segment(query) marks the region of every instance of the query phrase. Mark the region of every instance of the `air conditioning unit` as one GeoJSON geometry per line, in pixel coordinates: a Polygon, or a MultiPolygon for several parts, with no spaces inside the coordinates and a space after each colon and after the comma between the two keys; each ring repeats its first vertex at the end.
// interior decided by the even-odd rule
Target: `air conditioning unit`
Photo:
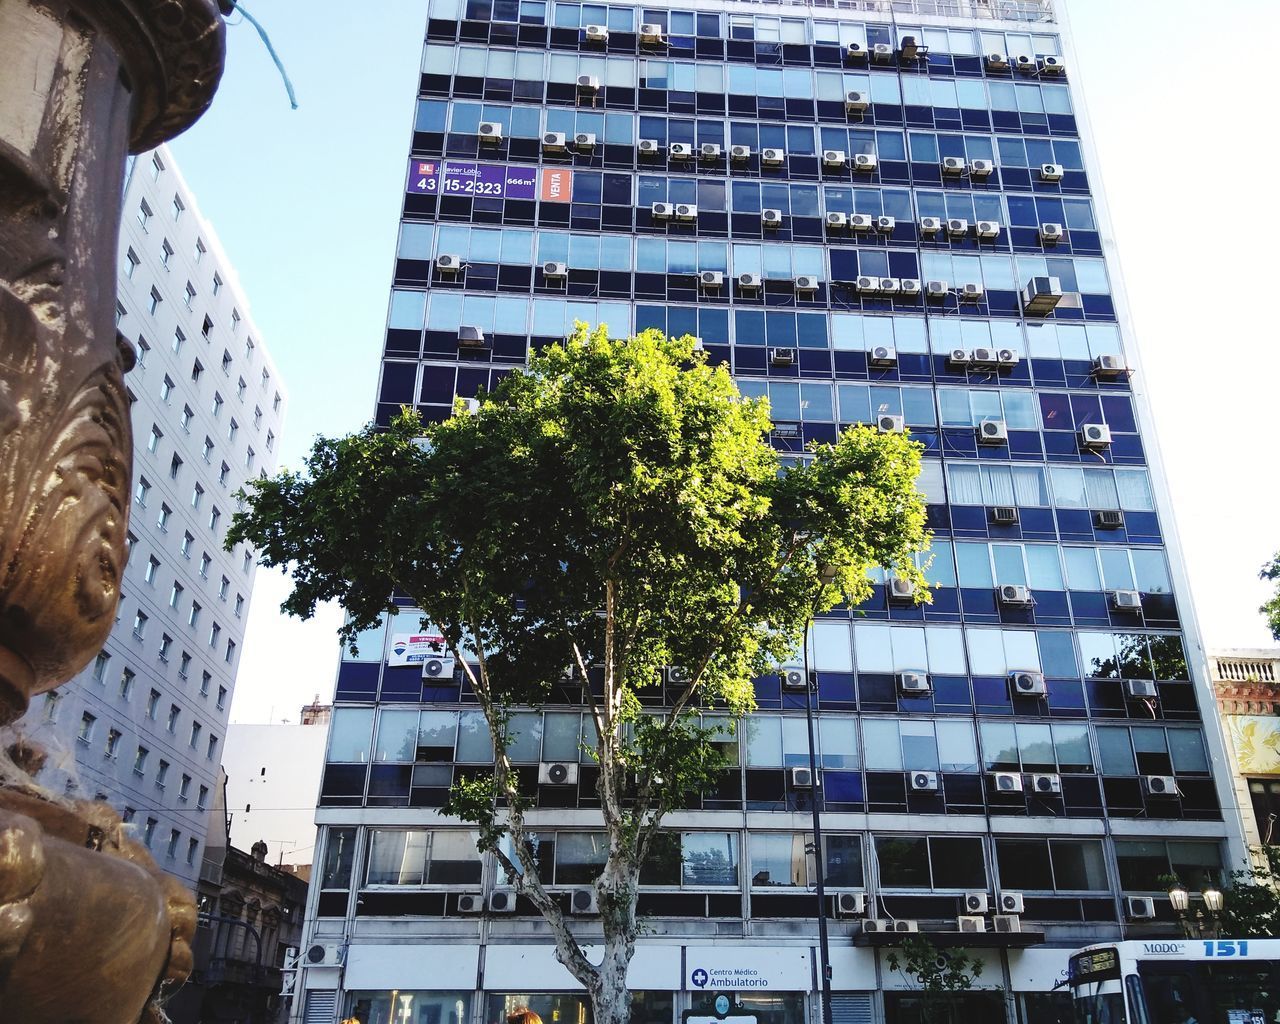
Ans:
{"type": "Polygon", "coordinates": [[[1061,794],[1062,790],[1061,778],[1058,774],[1048,773],[1038,773],[1031,776],[1031,788],[1033,793],[1044,795],[1050,795],[1061,794]]]}
{"type": "Polygon", "coordinates": [[[949,218],[945,224],[947,234],[951,237],[962,237],[968,234],[969,224],[967,220],[962,218],[949,218]]]}
{"type": "Polygon", "coordinates": [[[1026,314],[1041,316],[1053,311],[1064,296],[1060,279],[1056,277],[1032,277],[1022,292],[1023,309],[1026,314]]]}
{"type": "Polygon", "coordinates": [[[1062,240],[1064,236],[1064,230],[1062,225],[1054,223],[1043,223],[1039,225],[1038,232],[1041,243],[1045,245],[1053,245],[1062,240]]]}
{"type": "Polygon", "coordinates": [[[1080,430],[1080,446],[1087,449],[1105,449],[1111,445],[1112,441],[1110,428],[1104,424],[1087,424],[1080,430]]]}
{"type": "Polygon", "coordinates": [[[776,367],[786,367],[793,366],[796,361],[796,350],[792,348],[773,348],[769,350],[770,365],[776,367]]]}
{"type": "Polygon", "coordinates": [[[1021,922],[1020,918],[1014,915],[993,915],[992,920],[993,930],[998,933],[1012,933],[1021,932],[1021,922]]]}
{"type": "Polygon", "coordinates": [[[853,165],[855,170],[863,172],[871,172],[875,170],[877,166],[877,159],[876,155],[867,153],[861,153],[853,155],[853,165]]]}
{"type": "Polygon", "coordinates": [[[663,28],[660,24],[650,23],[643,23],[640,27],[640,38],[642,43],[657,44],[662,44],[665,40],[665,33],[663,28]]]}
{"type": "Polygon", "coordinates": [[[989,445],[1008,445],[1008,431],[1006,423],[1002,420],[982,420],[977,427],[977,439],[980,444],[989,445]]]}
{"type": "Polygon", "coordinates": [[[738,284],[741,289],[750,289],[754,290],[761,288],[761,279],[760,275],[752,273],[744,273],[738,276],[738,284]]]}
{"type": "Polygon", "coordinates": [[[813,774],[809,768],[805,767],[794,767],[789,770],[789,780],[792,789],[812,789],[814,786],[814,781],[813,774]]]}
{"type": "Polygon", "coordinates": [[[1148,700],[1157,698],[1157,688],[1155,682],[1151,680],[1130,679],[1124,681],[1125,698],[1140,700],[1148,700]]]}
{"type": "Polygon", "coordinates": [[[682,143],[671,143],[669,147],[669,154],[672,159],[684,160],[689,159],[692,155],[692,148],[690,144],[682,143]]]}
{"type": "Polygon", "coordinates": [[[719,271],[702,271],[699,276],[700,283],[704,288],[715,289],[722,287],[723,283],[723,273],[719,271]]]}
{"type": "Polygon", "coordinates": [[[795,283],[795,288],[797,292],[816,292],[819,287],[819,282],[817,277],[806,275],[796,276],[795,283]]]}
{"type": "Polygon", "coordinates": [[[609,38],[609,30],[606,26],[600,25],[589,25],[585,27],[585,37],[588,41],[599,42],[607,42],[609,38]]]}
{"type": "Polygon", "coordinates": [[[967,168],[967,163],[965,159],[961,157],[945,157],[942,161],[942,170],[944,174],[951,175],[960,175],[964,174],[967,168]]]}
{"type": "Polygon", "coordinates": [[[1125,896],[1125,909],[1126,917],[1132,921],[1144,921],[1153,920],[1156,915],[1155,900],[1150,897],[1137,897],[1125,896]]]}
{"type": "Polygon", "coordinates": [[[891,601],[914,602],[916,591],[916,583],[909,579],[896,577],[890,577],[887,583],[887,593],[891,601]]]}
{"type": "Polygon", "coordinates": [[[860,91],[851,91],[846,94],[845,106],[847,111],[852,112],[861,112],[866,110],[870,104],[870,99],[868,94],[860,91]]]}
{"type": "Polygon", "coordinates": [[[897,359],[896,350],[889,346],[875,346],[868,353],[868,362],[871,367],[890,368],[897,365],[897,359]]]}
{"type": "Polygon", "coordinates": [[[969,360],[971,365],[980,368],[993,368],[998,364],[997,350],[986,347],[976,347],[970,354],[969,360]]]}
{"type": "Polygon", "coordinates": [[[844,212],[833,212],[826,213],[826,224],[828,228],[835,229],[842,229],[847,227],[848,221],[848,217],[844,212]]]}
{"type": "Polygon", "coordinates": [[[912,791],[921,792],[938,792],[940,787],[938,773],[934,771],[917,770],[909,773],[909,784],[912,791]]]}
{"type": "Polygon", "coordinates": [[[1013,60],[1013,66],[1019,71],[1023,73],[1030,74],[1035,73],[1038,69],[1037,63],[1034,57],[1026,55],[1018,55],[1013,60]]]}
{"type": "Polygon", "coordinates": [[[693,204],[676,204],[675,211],[676,219],[684,221],[693,221],[697,219],[698,213],[698,207],[693,204]]]}
{"type": "Polygon", "coordinates": [[[925,294],[930,300],[937,301],[944,301],[950,293],[950,288],[947,281],[931,280],[926,283],[925,288],[925,294]]]}
{"type": "Polygon", "coordinates": [[[887,278],[880,278],[880,290],[882,294],[889,295],[896,295],[900,290],[900,281],[895,278],[887,278]]]}
{"type": "Polygon", "coordinates": [[[856,290],[861,294],[875,294],[879,292],[880,288],[880,278],[872,276],[862,275],[857,278],[855,282],[856,290]]]}
{"type": "Polygon", "coordinates": [[[484,899],[482,894],[476,893],[463,893],[458,896],[457,901],[457,905],[458,913],[470,915],[482,913],[484,909],[484,899]]]}
{"type": "Polygon", "coordinates": [[[877,428],[880,433],[903,433],[905,428],[904,416],[895,414],[879,414],[877,417],[877,428]]]}
{"type": "Polygon", "coordinates": [[[899,919],[891,922],[888,930],[897,933],[917,933],[919,929],[918,921],[912,920],[899,919]]]}
{"type": "Polygon", "coordinates": [[[952,349],[947,356],[947,362],[951,367],[963,368],[968,366],[971,361],[971,357],[970,352],[964,349],[952,349]]]}
{"type": "Polygon", "coordinates": [[[985,296],[985,290],[983,284],[970,282],[963,284],[959,290],[959,296],[962,301],[978,302],[985,296]]]}
{"type": "Polygon", "coordinates": [[[855,60],[866,60],[868,57],[868,52],[865,45],[857,42],[852,42],[846,47],[845,54],[848,59],[855,60]]]}
{"type": "Polygon", "coordinates": [[[994,169],[994,165],[992,161],[983,159],[976,159],[970,162],[969,171],[971,178],[984,179],[990,176],[994,169]]]}
{"type": "Polygon", "coordinates": [[[975,892],[967,892],[962,898],[963,908],[966,914],[975,915],[986,915],[989,911],[989,896],[987,892],[975,892]]]}
{"type": "Polygon", "coordinates": [[[1051,74],[1062,74],[1065,70],[1065,64],[1061,57],[1051,55],[1047,55],[1040,58],[1039,66],[1042,73],[1051,74]]]}
{"type": "Polygon", "coordinates": [[[1001,226],[998,222],[983,220],[976,223],[976,232],[978,237],[984,239],[994,239],[999,237],[1001,230],[1001,226]]]}
{"type": "Polygon", "coordinates": [[[336,943],[315,943],[307,948],[303,957],[307,966],[317,967],[342,965],[345,960],[346,946],[336,943]]]}
{"type": "Polygon", "coordinates": [[[909,297],[918,298],[922,292],[922,285],[920,279],[904,278],[901,281],[900,294],[905,297],[909,297]]]}
{"type": "Polygon", "coordinates": [[[1010,915],[1020,915],[1025,913],[1025,901],[1022,893],[1014,892],[1001,892],[997,901],[998,910],[1003,914],[1010,915]]]}
{"type": "Polygon", "coordinates": [[[750,146],[746,145],[734,145],[730,147],[730,159],[736,162],[741,162],[749,160],[752,154],[750,146]]]}
{"type": "Polygon", "coordinates": [[[833,907],[836,917],[843,918],[860,917],[866,913],[866,899],[864,893],[842,892],[835,894],[833,901],[833,907]]]}
{"type": "Polygon", "coordinates": [[[1004,53],[994,52],[986,55],[985,62],[987,69],[992,70],[1009,70],[1009,62],[1008,58],[1004,53]]]}
{"type": "Polygon", "coordinates": [[[663,202],[656,202],[651,205],[651,214],[656,219],[670,219],[674,214],[674,205],[663,202]]]}
{"type": "Polygon", "coordinates": [[[666,668],[665,673],[665,678],[668,683],[679,685],[684,685],[691,681],[692,677],[692,672],[688,667],[684,666],[673,665],[666,668]]]}
{"type": "Polygon", "coordinates": [[[580,887],[572,890],[570,894],[570,907],[572,915],[581,916],[595,916],[599,914],[599,909],[596,891],[592,888],[586,887],[580,887]]]}
{"type": "Polygon", "coordinates": [[[927,672],[905,671],[897,674],[897,687],[900,694],[906,696],[926,696],[932,693],[932,687],[927,672]]]}
{"type": "Polygon", "coordinates": [[[488,909],[491,914],[515,914],[517,903],[516,893],[512,890],[505,889],[497,889],[489,893],[488,902],[488,909]]]}
{"type": "Polygon", "coordinates": [[[771,166],[778,166],[782,165],[785,159],[785,154],[783,150],[778,148],[762,148],[760,155],[762,165],[771,166]]]}
{"type": "Polygon", "coordinates": [[[638,145],[638,150],[641,155],[657,155],[660,151],[660,146],[658,141],[653,139],[640,139],[638,145]]]}
{"type": "Polygon", "coordinates": [[[1113,590],[1110,595],[1112,607],[1121,611],[1142,611],[1142,601],[1141,592],[1134,590],[1113,590]]]}
{"type": "Polygon", "coordinates": [[[920,219],[919,224],[919,233],[923,236],[936,236],[942,229],[942,219],[937,217],[928,216],[920,219]]]}
{"type": "MultiPolygon", "coordinates": [[[[431,656],[424,659],[421,664],[422,679],[451,679],[454,671],[454,660],[450,657],[431,656]]],[[[465,347],[484,348],[483,332],[479,328],[474,328],[479,337],[478,341],[468,339],[465,343],[460,336],[459,347],[465,347]]],[[[474,415],[478,410],[478,403],[472,408],[471,403],[476,399],[464,399],[467,415],[474,415]]]]}
{"type": "Polygon", "coordinates": [[[1100,529],[1119,529],[1124,527],[1125,521],[1123,512],[1119,510],[1096,510],[1093,514],[1094,527],[1100,529]]]}
{"type": "Polygon", "coordinates": [[[885,234],[892,234],[896,226],[896,218],[886,215],[882,215],[875,218],[874,223],[875,229],[879,232],[885,234]]]}
{"type": "Polygon", "coordinates": [[[884,934],[894,931],[893,922],[883,919],[869,919],[862,922],[862,932],[865,934],[884,934]]]}
{"type": "Polygon", "coordinates": [[[996,525],[1016,525],[1019,521],[1018,508],[1010,506],[995,506],[990,509],[990,521],[996,525]]]}
{"type": "Polygon", "coordinates": [[[1123,355],[1105,354],[1095,358],[1093,364],[1093,374],[1100,378],[1112,379],[1127,375],[1128,371],[1123,355]]]}
{"type": "Polygon", "coordinates": [[[720,145],[713,143],[702,143],[699,148],[699,154],[701,159],[708,161],[716,161],[720,159],[722,150],[720,145]]]}
{"type": "Polygon", "coordinates": [[[1012,772],[994,772],[989,774],[990,786],[995,792],[1009,794],[1023,792],[1023,780],[1021,774],[1012,772]]]}
{"type": "Polygon", "coordinates": [[[784,668],[779,669],[778,674],[783,690],[804,692],[808,688],[804,671],[799,668],[784,668]]]}
{"type": "Polygon", "coordinates": [[[578,75],[576,82],[577,86],[580,90],[593,92],[599,90],[600,86],[600,81],[596,75],[578,75]]]}
{"type": "Polygon", "coordinates": [[[478,137],[482,142],[493,143],[501,142],[503,137],[503,127],[500,123],[492,122],[480,122],[478,129],[478,137]]]}
{"type": "Polygon", "coordinates": [[[1014,349],[998,349],[996,353],[997,365],[999,368],[1008,369],[1017,366],[1020,361],[1020,356],[1014,349]]]}
{"type": "Polygon", "coordinates": [[[986,919],[982,916],[966,915],[962,915],[957,918],[957,931],[964,933],[982,933],[986,932],[986,919]]]}
{"type": "Polygon", "coordinates": [[[1157,798],[1175,798],[1180,795],[1176,778],[1174,776],[1148,775],[1143,777],[1142,784],[1144,792],[1147,796],[1157,798]]]}
{"type": "Polygon", "coordinates": [[[587,132],[576,133],[574,140],[575,147],[580,150],[589,151],[595,148],[597,141],[596,134],[587,132]]]}
{"type": "Polygon", "coordinates": [[[847,155],[844,151],[836,150],[824,150],[822,156],[822,164],[827,167],[839,168],[844,166],[847,161],[847,155]]]}
{"type": "Polygon", "coordinates": [[[781,211],[777,209],[764,209],[761,213],[761,219],[763,227],[772,228],[776,228],[780,227],[783,221],[783,216],[781,211]]]}
{"type": "Polygon", "coordinates": [[[869,214],[855,213],[850,215],[849,220],[850,227],[855,231],[862,232],[868,232],[873,230],[875,225],[875,218],[869,214]]]}
{"type": "Polygon", "coordinates": [[[1040,171],[1040,180],[1044,181],[1053,182],[1060,181],[1064,175],[1064,169],[1062,165],[1050,163],[1041,164],[1040,171]]]}
{"type": "Polygon", "coordinates": [[[567,277],[568,269],[567,264],[563,262],[550,261],[543,264],[542,268],[544,276],[549,279],[561,279],[567,277]]]}
{"type": "Polygon", "coordinates": [[[437,270],[444,272],[455,272],[461,269],[463,263],[462,259],[458,256],[450,254],[441,254],[436,257],[435,265],[437,270]]]}
{"type": "MultiPolygon", "coordinates": [[[[458,335],[458,347],[481,348],[485,346],[485,334],[481,327],[464,325],[459,328],[458,335]]],[[[424,662],[424,674],[426,670],[424,662]]]]}
{"type": "Polygon", "coordinates": [[[1047,695],[1047,686],[1043,674],[1037,671],[1014,671],[1009,674],[1010,691],[1015,696],[1024,696],[1043,697],[1047,695]]]}
{"type": "Polygon", "coordinates": [[[539,767],[538,781],[540,785],[567,786],[576,785],[578,781],[578,764],[573,762],[542,762],[539,767]]]}
{"type": "Polygon", "coordinates": [[[888,62],[892,61],[894,53],[893,47],[889,44],[885,43],[876,43],[871,48],[872,58],[879,62],[888,62]]]}

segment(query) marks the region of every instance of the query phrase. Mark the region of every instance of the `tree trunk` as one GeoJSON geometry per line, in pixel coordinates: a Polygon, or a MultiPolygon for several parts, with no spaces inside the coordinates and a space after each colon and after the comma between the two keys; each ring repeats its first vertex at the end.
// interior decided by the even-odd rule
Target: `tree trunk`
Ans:
{"type": "Polygon", "coordinates": [[[589,991],[593,1012],[594,1024],[630,1024],[630,992],[626,983],[627,967],[631,956],[611,956],[607,950],[605,958],[599,970],[598,984],[589,991]]]}

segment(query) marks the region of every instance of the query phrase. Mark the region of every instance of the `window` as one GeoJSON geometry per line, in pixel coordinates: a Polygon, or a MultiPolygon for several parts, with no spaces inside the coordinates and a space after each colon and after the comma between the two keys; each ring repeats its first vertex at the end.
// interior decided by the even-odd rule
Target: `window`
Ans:
{"type": "MultiPolygon", "coordinates": [[[[251,362],[255,351],[255,344],[252,338],[246,339],[245,352],[245,357],[247,362],[251,362]]],[[[239,317],[237,312],[233,310],[233,330],[238,327],[239,321],[239,317]]]]}
{"type": "Polygon", "coordinates": [[[206,809],[208,793],[208,786],[201,785],[198,791],[197,808],[202,811],[206,809]]]}
{"type": "Polygon", "coordinates": [[[244,399],[247,388],[247,384],[242,377],[238,379],[237,388],[237,396],[242,400],[244,399]]]}
{"type": "Polygon", "coordinates": [[[157,153],[153,155],[151,165],[151,175],[153,181],[157,181],[164,169],[164,165],[157,153]]]}
{"type": "Polygon", "coordinates": [[[203,460],[207,463],[210,462],[212,453],[214,449],[214,444],[210,438],[207,435],[203,442],[201,452],[203,460]]]}
{"type": "Polygon", "coordinates": [[[163,298],[155,287],[152,287],[149,294],[148,307],[149,313],[154,316],[163,300],[163,298]]]}
{"type": "Polygon", "coordinates": [[[242,616],[245,600],[244,596],[237,593],[234,604],[234,613],[237,618],[243,617],[242,616]]]}
{"type": "Polygon", "coordinates": [[[749,838],[750,860],[750,884],[754,887],[808,887],[811,871],[811,857],[806,851],[808,837],[806,833],[752,833],[749,838]]]}
{"type": "Polygon", "coordinates": [[[182,651],[180,658],[180,665],[178,671],[178,677],[184,680],[188,678],[189,670],[192,661],[192,657],[187,651],[182,651]]]}
{"type": "MultiPolygon", "coordinates": [[[[154,584],[157,572],[161,563],[153,556],[149,556],[146,568],[144,572],[144,578],[147,583],[154,584]]],[[[100,653],[99,658],[104,657],[100,653]]]]}
{"type": "Polygon", "coordinates": [[[193,722],[191,727],[189,744],[193,749],[196,748],[202,732],[202,725],[198,722],[193,722]]]}
{"type": "Polygon", "coordinates": [[[207,314],[203,317],[201,332],[203,337],[208,341],[214,328],[214,324],[211,318],[207,314]]]}
{"type": "Polygon", "coordinates": [[[211,564],[211,557],[207,552],[203,552],[200,561],[199,575],[203,578],[208,579],[208,570],[211,564]]]}
{"type": "Polygon", "coordinates": [[[213,293],[215,296],[219,294],[223,286],[223,282],[219,274],[215,272],[212,283],[213,293]]]}
{"type": "Polygon", "coordinates": [[[478,884],[481,878],[482,863],[476,852],[474,834],[461,830],[440,830],[432,832],[419,830],[371,829],[366,884],[370,886],[406,886],[478,884]]]}
{"type": "Polygon", "coordinates": [[[135,761],[133,767],[134,774],[140,776],[144,774],[150,751],[144,746],[140,745],[136,748],[135,761]]]}
{"type": "Polygon", "coordinates": [[[133,626],[133,635],[140,640],[144,635],[148,620],[148,616],[143,612],[139,610],[135,615],[133,626]]]}
{"type": "Polygon", "coordinates": [[[216,705],[217,709],[224,710],[227,693],[227,688],[224,686],[219,686],[217,694],[216,705]]]}
{"type": "Polygon", "coordinates": [[[246,451],[245,462],[245,469],[251,471],[255,462],[256,454],[252,447],[248,447],[246,451]]]}
{"type": "Polygon", "coordinates": [[[80,731],[77,737],[81,743],[87,743],[93,739],[93,725],[99,720],[87,711],[80,718],[80,731]]]}
{"type": "Polygon", "coordinates": [[[177,724],[180,717],[180,707],[175,704],[171,704],[168,715],[167,722],[167,730],[171,733],[175,733],[177,724]]]}
{"type": "Polygon", "coordinates": [[[228,350],[224,349],[221,363],[224,374],[228,374],[233,361],[232,357],[228,350]]]}
{"type": "Polygon", "coordinates": [[[103,683],[105,678],[106,669],[110,661],[110,656],[105,652],[100,651],[95,658],[92,675],[94,680],[99,683],[103,683]]]}
{"type": "Polygon", "coordinates": [[[149,817],[146,820],[143,837],[144,843],[149,849],[154,838],[155,830],[158,824],[157,818],[149,817]]]}
{"type": "Polygon", "coordinates": [[[211,412],[215,419],[219,417],[224,401],[220,393],[215,392],[212,403],[211,412]]]}
{"type": "Polygon", "coordinates": [[[253,552],[246,550],[242,558],[242,570],[245,574],[249,574],[253,561],[253,552]]]}
{"type": "Polygon", "coordinates": [[[163,379],[160,395],[161,399],[167,404],[176,386],[169,376],[165,375],[163,379]]]}
{"type": "Polygon", "coordinates": [[[229,441],[234,441],[234,440],[239,428],[238,422],[233,417],[230,421],[228,426],[227,437],[229,441]]]}
{"type": "Polygon", "coordinates": [[[1071,892],[1106,892],[1110,891],[1101,842],[1093,840],[1041,839],[1002,839],[995,839],[996,858],[1001,888],[1008,890],[1071,892]]]}
{"type": "Polygon", "coordinates": [[[191,505],[193,509],[199,509],[205,492],[201,484],[196,483],[193,489],[191,501],[191,505]]]}
{"type": "Polygon", "coordinates": [[[228,577],[222,576],[220,581],[218,595],[221,600],[226,600],[229,590],[230,581],[228,577]]]}
{"type": "Polygon", "coordinates": [[[1186,888],[1196,891],[1208,885],[1221,886],[1223,871],[1220,846],[1218,842],[1206,841],[1118,840],[1114,842],[1121,889],[1127,893],[1165,893],[1167,889],[1166,876],[1175,875],[1186,888]]]}
{"type": "Polygon", "coordinates": [[[135,674],[131,669],[125,668],[122,672],[120,679],[118,695],[123,700],[128,701],[131,697],[135,674]]]}
{"type": "Polygon", "coordinates": [[[221,512],[215,505],[210,512],[208,524],[210,530],[216,531],[220,522],[221,512]]]}
{"type": "Polygon", "coordinates": [[[45,696],[43,707],[43,716],[45,721],[53,723],[57,721],[57,711],[58,705],[61,699],[61,694],[55,691],[49,691],[45,696]]]}
{"type": "Polygon", "coordinates": [[[220,467],[219,476],[219,483],[224,486],[226,485],[230,470],[230,466],[226,462],[222,462],[220,467]]]}
{"type": "Polygon", "coordinates": [[[184,531],[181,547],[181,552],[184,557],[190,558],[191,549],[194,542],[194,536],[188,532],[184,531]]]}
{"type": "Polygon", "coordinates": [[[159,690],[153,688],[150,690],[146,708],[146,715],[148,719],[155,720],[157,716],[159,702],[161,695],[159,690]]]}
{"type": "Polygon", "coordinates": [[[128,824],[133,821],[137,813],[135,808],[126,806],[122,814],[122,819],[123,823],[128,824]]]}
{"type": "Polygon", "coordinates": [[[166,760],[161,759],[158,764],[155,781],[157,787],[163,789],[165,785],[170,765],[166,760]]]}
{"type": "Polygon", "coordinates": [[[162,242],[161,253],[161,260],[162,264],[166,269],[170,269],[170,263],[171,259],[174,254],[174,250],[168,240],[164,239],[162,242]]]}
{"type": "Polygon", "coordinates": [[[277,391],[273,398],[273,412],[279,412],[282,401],[282,397],[277,391]]]}
{"type": "Polygon", "coordinates": [[[233,662],[237,645],[234,640],[228,639],[225,650],[224,661],[229,664],[233,662]]]}
{"type": "Polygon", "coordinates": [[[114,759],[118,756],[119,750],[119,745],[122,738],[122,732],[117,729],[113,728],[109,730],[104,753],[106,757],[114,759]]]}
{"type": "Polygon", "coordinates": [[[264,392],[268,388],[270,380],[270,374],[268,370],[264,368],[261,373],[261,388],[264,392]]]}
{"type": "Polygon", "coordinates": [[[275,438],[274,431],[268,430],[266,437],[266,448],[268,451],[272,451],[274,446],[275,438]]]}
{"type": "Polygon", "coordinates": [[[875,852],[880,868],[881,886],[886,889],[987,889],[987,884],[982,838],[977,837],[939,836],[874,836],[875,852]]]}
{"type": "Polygon", "coordinates": [[[172,204],[172,212],[173,220],[177,222],[185,208],[179,196],[175,194],[172,204]]]}
{"type": "Polygon", "coordinates": [[[127,311],[121,302],[117,300],[115,308],[115,314],[114,323],[118,328],[123,318],[127,315],[127,311]]]}
{"type": "Polygon", "coordinates": [[[171,458],[170,473],[171,480],[177,480],[179,476],[183,462],[182,458],[175,453],[171,458]]]}
{"type": "Polygon", "coordinates": [[[194,416],[194,412],[188,405],[184,405],[180,421],[181,426],[185,432],[189,432],[189,428],[194,416]]]}
{"type": "Polygon", "coordinates": [[[140,507],[145,508],[147,497],[151,489],[151,486],[145,477],[139,477],[134,494],[135,503],[140,507]]]}
{"type": "Polygon", "coordinates": [[[192,381],[198,383],[204,371],[204,369],[200,361],[198,359],[193,362],[193,366],[191,376],[192,381]]]}
{"type": "Polygon", "coordinates": [[[154,454],[157,450],[163,435],[159,428],[153,424],[151,428],[147,444],[147,452],[154,454]]]}
{"type": "Polygon", "coordinates": [[[202,609],[200,603],[193,601],[188,618],[188,622],[189,626],[194,627],[196,626],[202,609]]]}
{"type": "Polygon", "coordinates": [[[167,524],[172,514],[172,509],[163,502],[157,521],[157,527],[162,532],[167,532],[167,524]]]}
{"type": "Polygon", "coordinates": [[[186,863],[189,865],[194,865],[199,845],[197,838],[189,838],[188,843],[186,857],[186,863]]]}
{"type": "Polygon", "coordinates": [[[211,626],[208,639],[208,646],[212,648],[217,646],[221,631],[221,627],[218,623],[214,622],[211,626]]]}
{"type": "Polygon", "coordinates": [[[206,246],[201,239],[197,238],[194,248],[193,257],[193,262],[199,264],[207,252],[206,246]]]}
{"type": "Polygon", "coordinates": [[[188,309],[192,311],[197,292],[193,284],[189,280],[185,287],[185,304],[188,309]]]}
{"type": "Polygon", "coordinates": [[[162,634],[162,639],[159,651],[159,657],[162,662],[167,662],[172,645],[173,639],[167,634],[162,634]]]}
{"type": "Polygon", "coordinates": [[[137,219],[143,230],[148,230],[148,226],[149,222],[153,216],[153,212],[145,200],[141,200],[137,215],[137,219]]]}
{"type": "Polygon", "coordinates": [[[144,338],[140,336],[138,340],[137,349],[137,366],[141,368],[146,367],[146,361],[150,351],[150,346],[144,338]]]}
{"type": "Polygon", "coordinates": [[[214,760],[216,755],[219,741],[217,736],[210,736],[208,739],[206,756],[208,760],[214,760]]]}
{"type": "Polygon", "coordinates": [[[167,857],[171,859],[175,858],[180,838],[180,832],[176,829],[171,829],[169,839],[166,850],[167,857]]]}
{"type": "Polygon", "coordinates": [[[180,783],[178,793],[178,801],[185,804],[189,798],[189,791],[192,780],[190,775],[183,773],[180,779],[180,783]]]}
{"type": "Polygon", "coordinates": [[[130,247],[127,251],[125,265],[125,274],[126,278],[131,279],[140,263],[140,260],[135,251],[130,247]]]}
{"type": "Polygon", "coordinates": [[[200,689],[200,695],[204,697],[208,697],[210,690],[210,686],[212,678],[211,673],[203,670],[200,689]]]}
{"type": "Polygon", "coordinates": [[[171,593],[169,599],[169,603],[170,607],[175,609],[179,606],[184,590],[183,585],[175,581],[171,589],[171,593]]]}

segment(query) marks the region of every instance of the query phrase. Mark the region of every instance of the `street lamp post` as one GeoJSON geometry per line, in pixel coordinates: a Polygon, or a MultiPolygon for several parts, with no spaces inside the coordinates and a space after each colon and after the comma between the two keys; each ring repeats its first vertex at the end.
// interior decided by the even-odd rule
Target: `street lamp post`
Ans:
{"type": "Polygon", "coordinates": [[[1209,886],[1202,891],[1203,911],[1199,908],[1192,909],[1190,892],[1182,885],[1175,885],[1168,893],[1171,906],[1177,916],[1187,938],[1217,938],[1220,928],[1220,917],[1224,901],[1222,892],[1215,887],[1209,886]]]}

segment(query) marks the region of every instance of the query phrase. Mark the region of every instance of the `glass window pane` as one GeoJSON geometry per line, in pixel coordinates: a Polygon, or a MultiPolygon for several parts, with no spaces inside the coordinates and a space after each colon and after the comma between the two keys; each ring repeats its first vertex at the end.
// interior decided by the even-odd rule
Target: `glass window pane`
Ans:
{"type": "Polygon", "coordinates": [[[722,833],[684,833],[682,847],[682,881],[686,887],[737,887],[739,883],[739,838],[736,832],[722,833]]]}
{"type": "Polygon", "coordinates": [[[1128,727],[1101,727],[1096,728],[1101,770],[1104,775],[1132,776],[1136,773],[1133,749],[1128,727]]]}
{"type": "Polygon", "coordinates": [[[881,885],[887,888],[928,888],[930,883],[928,841],[922,837],[915,838],[876,836],[874,840],[876,857],[879,868],[881,885]]]}
{"type": "Polygon", "coordinates": [[[338,708],[333,713],[330,726],[328,760],[332,762],[367,763],[370,759],[370,750],[374,713],[373,709],[362,709],[338,708]]]}
{"type": "Polygon", "coordinates": [[[824,833],[823,844],[826,853],[824,871],[824,883],[834,888],[855,887],[862,887],[864,883],[862,851],[862,840],[860,835],[833,835],[824,833]]]}
{"type": "Polygon", "coordinates": [[[1082,840],[1055,840],[1049,840],[1055,886],[1059,891],[1084,891],[1103,892],[1109,890],[1101,842],[1082,840]]]}
{"type": "Polygon", "coordinates": [[[903,770],[898,721],[867,718],[862,723],[866,763],[867,768],[871,770],[903,770]]]}
{"type": "Polygon", "coordinates": [[[808,885],[808,869],[805,848],[806,835],[802,833],[752,833],[749,838],[750,846],[750,878],[752,887],[803,886],[808,885]]]}
{"type": "Polygon", "coordinates": [[[746,762],[749,767],[781,767],[783,763],[782,755],[781,722],[778,717],[755,714],[747,718],[744,723],[746,734],[746,762]]]}

